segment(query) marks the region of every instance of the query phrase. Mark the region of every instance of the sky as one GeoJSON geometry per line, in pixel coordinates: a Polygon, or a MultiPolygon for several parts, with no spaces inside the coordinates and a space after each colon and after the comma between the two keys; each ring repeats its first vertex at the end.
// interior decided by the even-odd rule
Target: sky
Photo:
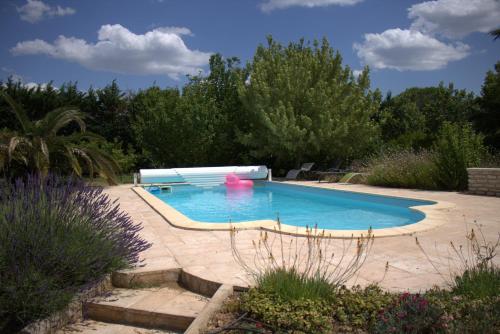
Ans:
{"type": "Polygon", "coordinates": [[[284,44],[304,39],[310,41],[326,37],[334,49],[339,50],[344,62],[356,73],[369,65],[372,88],[398,93],[409,87],[421,87],[453,82],[457,88],[480,92],[485,74],[500,58],[500,39],[495,41],[487,32],[500,27],[500,0],[446,0],[424,1],[396,0],[0,0],[0,80],[6,80],[9,76],[28,86],[50,82],[57,86],[69,81],[78,82],[79,88],[85,90],[89,87],[103,87],[115,79],[123,90],[136,90],[156,84],[162,87],[183,85],[188,74],[207,73],[209,56],[217,52],[226,57],[238,56],[243,64],[251,60],[258,45],[266,43],[266,36],[272,35],[274,39],[284,44]]]}

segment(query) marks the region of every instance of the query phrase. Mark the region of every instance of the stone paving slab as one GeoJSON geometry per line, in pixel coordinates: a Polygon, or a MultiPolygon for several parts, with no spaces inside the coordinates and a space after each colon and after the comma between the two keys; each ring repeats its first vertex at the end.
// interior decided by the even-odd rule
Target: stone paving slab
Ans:
{"type": "Polygon", "coordinates": [[[117,288],[112,291],[110,295],[98,298],[92,302],[103,305],[141,310],[161,313],[176,314],[195,318],[208,301],[207,298],[182,288],[175,281],[161,287],[137,289],[125,289],[117,288]]]}
{"type": "Polygon", "coordinates": [[[175,332],[162,330],[152,329],[148,329],[137,327],[124,325],[107,323],[98,322],[91,320],[86,320],[77,324],[69,325],[55,333],[58,334],[180,334],[179,332],[175,332]]]}
{"type": "MultiPolygon", "coordinates": [[[[443,210],[442,215],[444,223],[431,230],[415,233],[410,236],[398,236],[376,239],[364,267],[349,281],[347,285],[378,283],[385,288],[397,291],[409,290],[418,291],[431,287],[436,284],[445,285],[447,278],[438,274],[416,243],[417,236],[420,244],[426,251],[428,257],[440,264],[441,272],[447,275],[457,269],[457,265],[446,258],[453,256],[449,242],[459,245],[466,243],[465,234],[476,222],[481,225],[486,238],[495,241],[500,231],[500,198],[470,195],[453,192],[429,191],[385,188],[359,185],[307,182],[300,182],[300,184],[318,187],[428,200],[443,201],[453,203],[455,207],[443,210]],[[384,275],[387,261],[389,263],[388,270],[384,275]]],[[[130,184],[106,188],[106,192],[114,199],[118,198],[121,208],[130,214],[134,221],[143,223],[142,236],[153,243],[152,247],[141,255],[143,262],[143,270],[154,269],[183,268],[194,274],[206,279],[239,286],[251,285],[253,281],[251,276],[236,262],[232,255],[229,232],[225,231],[203,231],[187,230],[173,227],[132,191],[130,184]]],[[[237,246],[250,262],[253,252],[252,240],[259,240],[260,230],[244,230],[237,233],[237,246]]],[[[342,240],[334,240],[331,249],[342,250],[342,240]]],[[[284,236],[285,243],[294,237],[284,236]]]]}

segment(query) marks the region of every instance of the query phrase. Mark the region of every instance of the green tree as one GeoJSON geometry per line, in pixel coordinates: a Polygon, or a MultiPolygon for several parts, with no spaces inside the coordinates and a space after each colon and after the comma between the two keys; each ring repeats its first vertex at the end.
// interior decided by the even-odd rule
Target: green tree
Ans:
{"type": "Polygon", "coordinates": [[[347,160],[363,156],[377,139],[377,127],[371,119],[378,109],[380,101],[380,93],[369,91],[370,83],[367,67],[356,80],[348,66],[342,66],[342,59],[339,53],[333,50],[326,39],[321,42],[315,41],[312,46],[301,41],[284,47],[269,37],[267,47],[261,45],[257,48],[253,61],[249,66],[249,78],[246,84],[242,84],[239,89],[245,112],[244,127],[240,130],[239,139],[249,149],[249,153],[253,159],[277,168],[288,168],[306,160],[328,163],[340,159],[347,160]]]}
{"type": "MultiPolygon", "coordinates": [[[[30,119],[38,119],[42,118],[50,111],[60,107],[69,105],[78,106],[81,98],[83,94],[79,96],[75,96],[73,92],[78,91],[75,84],[70,82],[61,86],[60,89],[56,89],[50,82],[45,86],[27,87],[20,82],[10,78],[4,83],[0,83],[0,92],[3,92],[22,105],[25,112],[30,119]]],[[[0,99],[0,129],[5,127],[14,130],[20,130],[20,125],[17,121],[15,116],[11,111],[11,107],[5,99],[0,99]]]]}
{"type": "Polygon", "coordinates": [[[207,86],[206,93],[208,94],[207,98],[214,101],[217,110],[215,134],[210,162],[212,164],[230,164],[239,162],[241,159],[241,155],[245,150],[243,146],[236,140],[238,131],[243,125],[242,104],[238,92],[238,88],[245,80],[247,76],[247,70],[239,67],[239,59],[235,57],[225,59],[219,54],[213,54],[210,59],[210,74],[206,77],[198,77],[190,84],[199,84],[207,86]]]}
{"type": "Polygon", "coordinates": [[[238,85],[244,76],[244,71],[237,66],[238,62],[236,58],[223,59],[221,55],[215,54],[210,59],[210,73],[207,77],[201,75],[190,77],[188,83],[183,87],[182,94],[176,89],[167,89],[163,90],[158,87],[154,87],[138,93],[132,100],[131,111],[134,115],[133,128],[138,144],[153,166],[181,166],[229,164],[238,161],[238,155],[242,148],[235,139],[238,125],[242,120],[241,113],[241,104],[238,94],[238,85]]]}
{"type": "Polygon", "coordinates": [[[495,64],[495,71],[488,71],[487,73],[482,87],[480,100],[479,102],[481,107],[471,118],[476,130],[482,132],[485,136],[485,144],[497,150],[500,150],[500,61],[495,64]]]}
{"type": "Polygon", "coordinates": [[[436,167],[436,176],[438,185],[443,189],[456,190],[467,190],[468,180],[467,168],[480,166],[479,165],[487,153],[483,144],[483,136],[474,132],[470,124],[466,124],[462,125],[445,122],[434,145],[434,160],[436,167]]]}
{"type": "Polygon", "coordinates": [[[385,100],[382,104],[379,118],[383,140],[391,146],[416,149],[425,148],[430,148],[435,140],[438,133],[444,122],[458,123],[462,124],[468,122],[471,114],[479,108],[474,94],[463,90],[456,90],[452,83],[446,88],[442,82],[438,87],[408,88],[397,96],[385,100]]]}
{"type": "Polygon", "coordinates": [[[112,83],[101,89],[94,90],[90,88],[86,95],[85,107],[81,109],[90,115],[90,119],[88,125],[90,130],[103,136],[106,140],[111,142],[116,141],[123,143],[125,147],[133,141],[132,134],[130,127],[130,114],[128,110],[127,102],[125,94],[120,89],[115,79],[112,83]]]}
{"type": "Polygon", "coordinates": [[[132,98],[130,107],[132,112],[135,116],[132,125],[138,147],[140,147],[142,154],[148,161],[151,166],[158,167],[164,167],[171,166],[177,160],[178,152],[178,143],[183,139],[178,136],[182,134],[180,127],[175,126],[177,105],[180,103],[180,93],[178,89],[167,89],[163,90],[158,87],[152,87],[139,92],[132,98]]]}
{"type": "Polygon", "coordinates": [[[81,176],[84,171],[83,164],[91,177],[97,172],[106,178],[110,184],[116,183],[115,171],[119,168],[111,157],[98,148],[87,147],[81,142],[102,140],[100,136],[85,131],[84,114],[72,107],[64,107],[55,109],[45,114],[43,118],[36,121],[32,121],[22,107],[4,92],[0,92],[0,96],[8,103],[17,120],[20,130],[13,130],[3,129],[0,133],[0,170],[9,170],[13,175],[23,166],[30,172],[37,172],[47,176],[49,171],[64,172],[68,167],[76,174],[81,176]],[[79,131],[65,135],[60,133],[72,123],[77,124],[79,131]]]}

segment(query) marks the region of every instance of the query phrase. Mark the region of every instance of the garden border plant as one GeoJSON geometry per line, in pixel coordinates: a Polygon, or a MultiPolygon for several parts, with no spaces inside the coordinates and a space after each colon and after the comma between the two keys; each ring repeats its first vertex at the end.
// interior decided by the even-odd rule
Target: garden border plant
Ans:
{"type": "Polygon", "coordinates": [[[18,179],[13,183],[4,183],[0,185],[0,288],[0,331],[15,331],[29,323],[46,317],[64,308],[71,300],[74,295],[97,282],[112,271],[133,266],[139,261],[139,253],[150,247],[149,243],[141,238],[138,233],[142,228],[140,224],[135,224],[127,214],[121,211],[116,201],[111,201],[101,187],[94,187],[74,178],[61,178],[51,174],[46,177],[36,175],[29,175],[22,179],[18,179]]]}
{"type": "Polygon", "coordinates": [[[307,228],[306,237],[286,236],[282,233],[280,219],[274,232],[261,232],[258,240],[253,242],[253,263],[249,264],[237,246],[236,229],[230,230],[231,246],[234,258],[255,281],[256,287],[242,295],[240,307],[241,311],[254,318],[273,331],[297,331],[307,333],[321,333],[333,329],[332,305],[335,295],[335,291],[352,278],[364,263],[373,245],[374,238],[370,228],[365,235],[358,238],[336,240],[316,228],[307,228]],[[334,241],[340,242],[342,247],[334,247],[334,241]]]}

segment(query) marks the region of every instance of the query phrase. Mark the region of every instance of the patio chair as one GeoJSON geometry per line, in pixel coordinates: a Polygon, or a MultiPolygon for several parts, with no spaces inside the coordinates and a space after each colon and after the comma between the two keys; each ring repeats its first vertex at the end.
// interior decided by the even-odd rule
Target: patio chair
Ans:
{"type": "Polygon", "coordinates": [[[347,169],[343,169],[339,167],[342,165],[342,160],[337,160],[333,165],[332,167],[326,170],[315,172],[318,176],[318,182],[321,182],[325,177],[329,176],[344,175],[347,173],[351,172],[353,170],[347,169]]]}
{"type": "Polygon", "coordinates": [[[301,169],[293,169],[289,170],[285,178],[287,179],[291,179],[296,180],[300,173],[303,172],[307,172],[311,170],[314,165],[314,163],[305,163],[299,168],[301,169]]]}

